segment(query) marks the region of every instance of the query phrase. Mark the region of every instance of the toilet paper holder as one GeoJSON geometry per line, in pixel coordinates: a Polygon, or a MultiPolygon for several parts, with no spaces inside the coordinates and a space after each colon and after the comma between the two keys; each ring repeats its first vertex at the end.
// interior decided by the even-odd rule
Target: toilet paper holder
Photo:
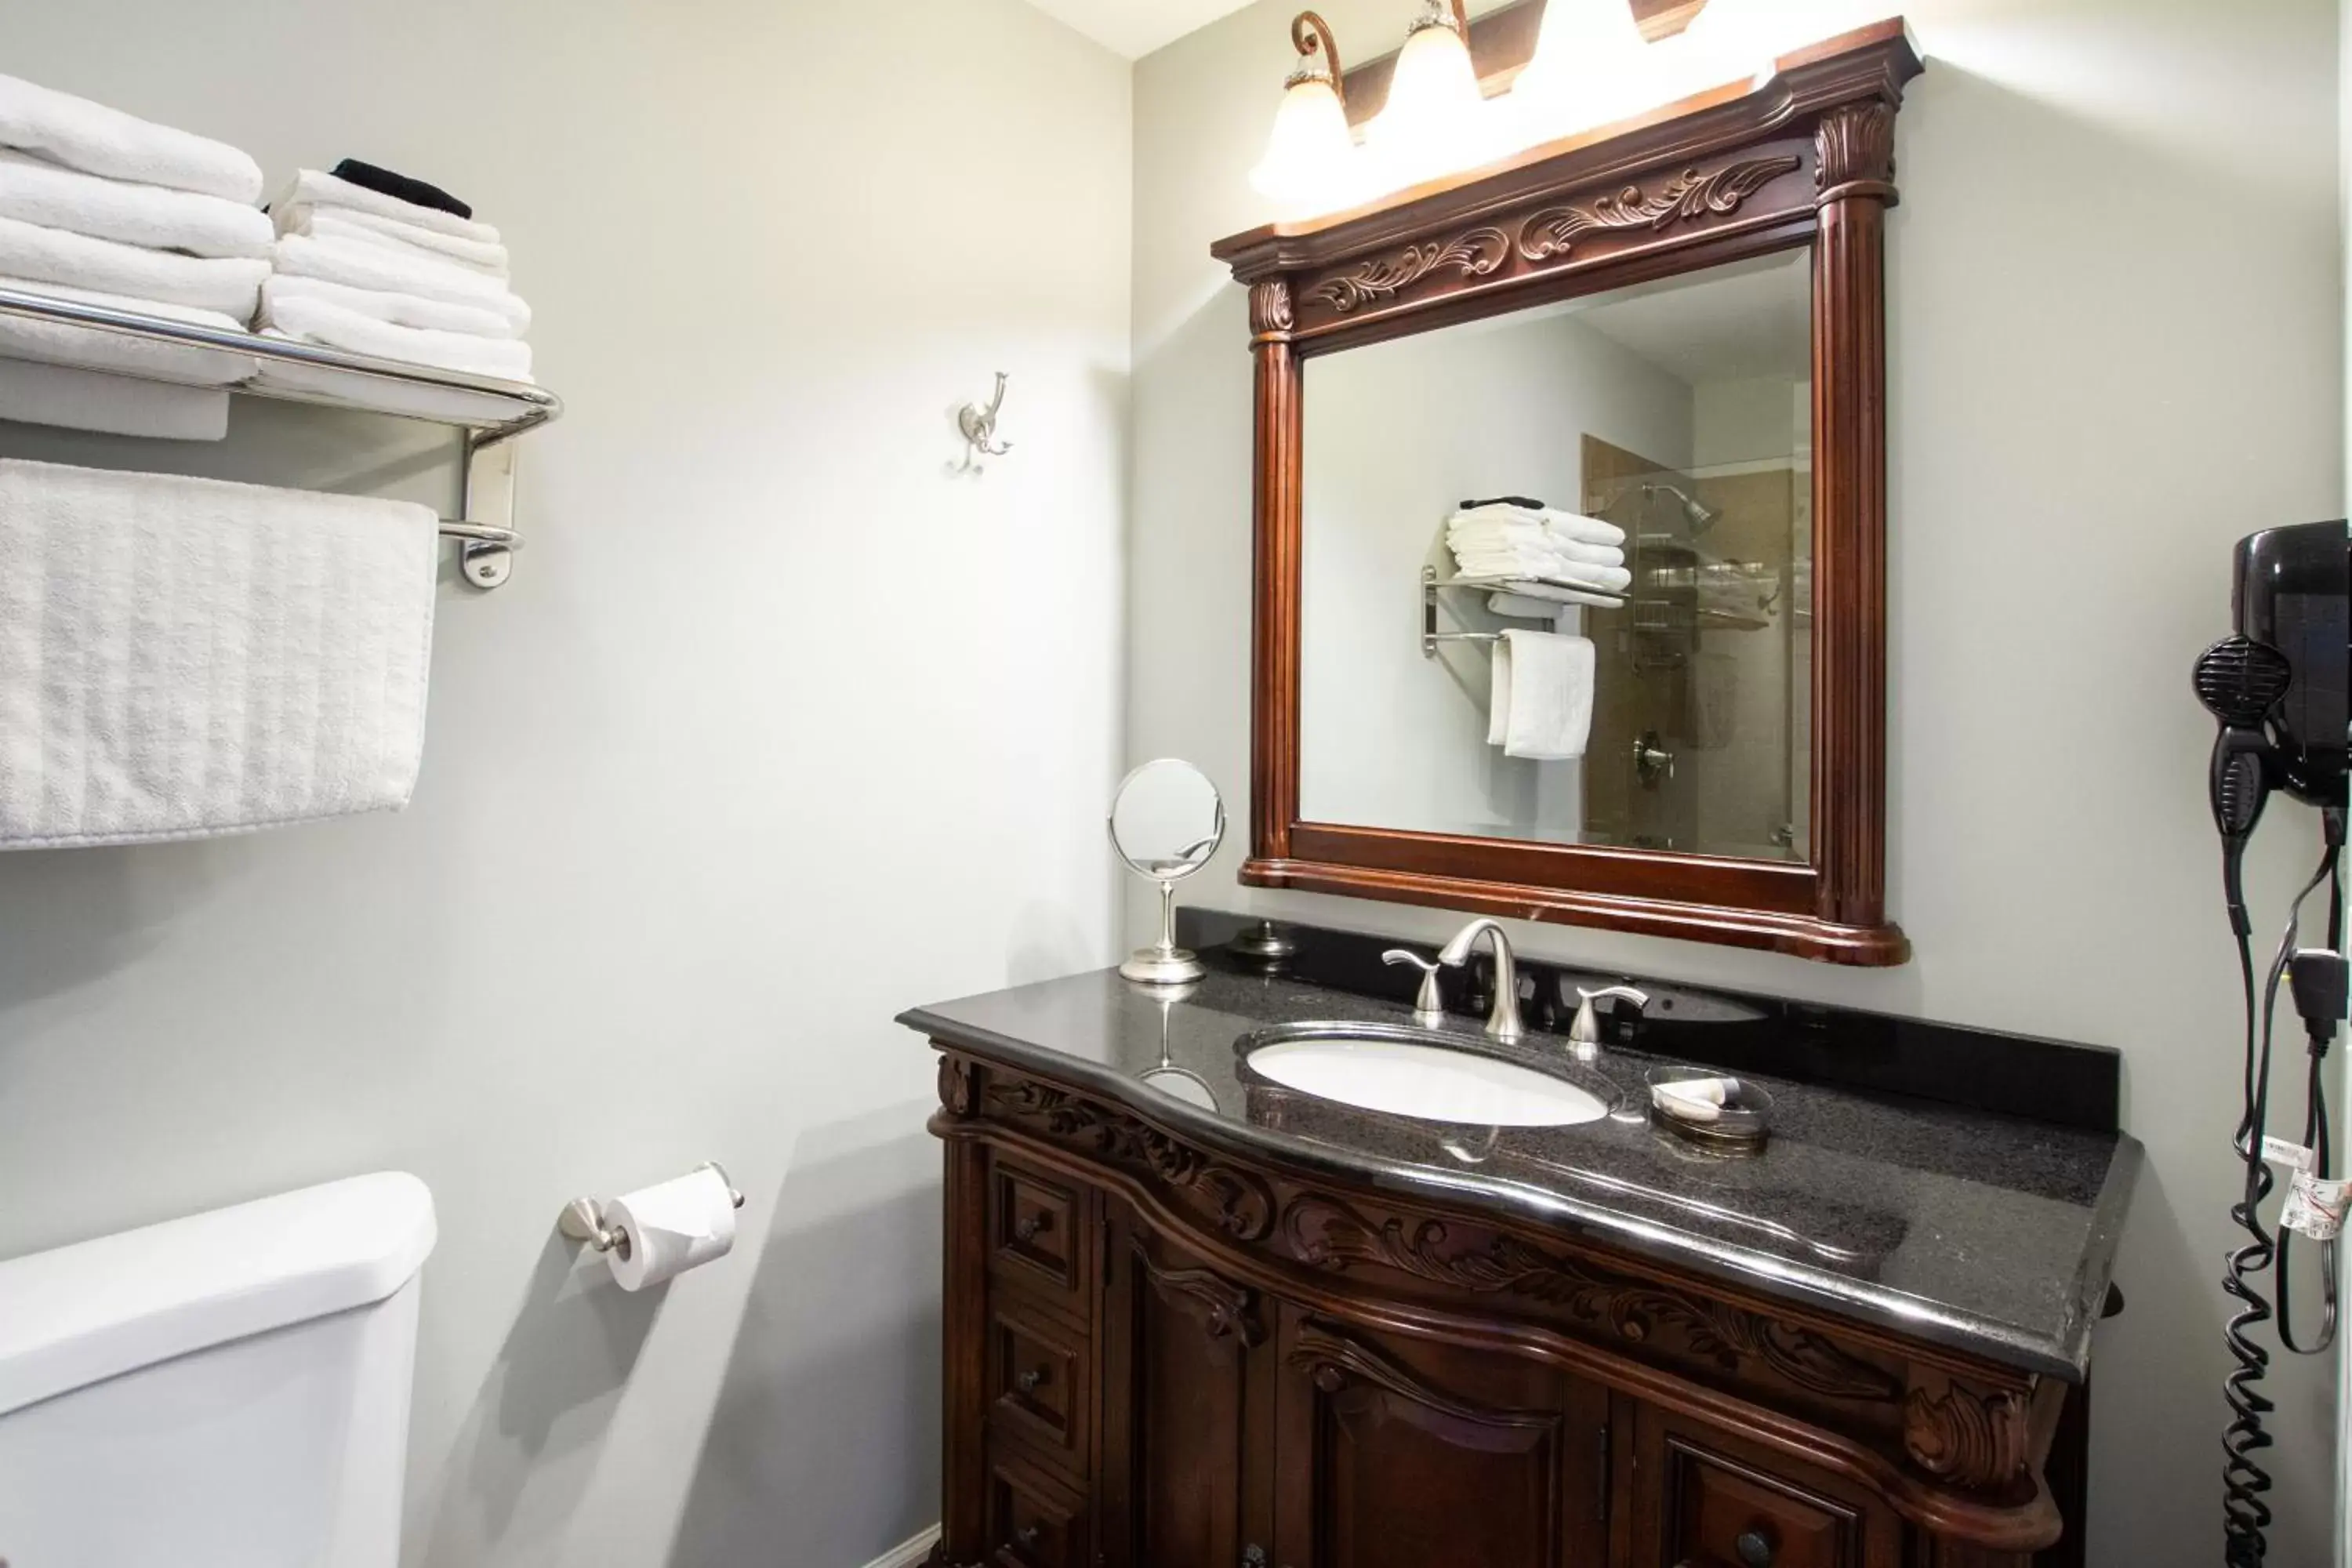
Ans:
{"type": "MultiPolygon", "coordinates": [[[[593,1197],[576,1197],[566,1205],[559,1219],[559,1230],[568,1238],[586,1244],[599,1253],[616,1252],[625,1259],[630,1257],[631,1241],[625,1227],[606,1225],[603,1203],[593,1197]]],[[[737,1189],[723,1166],[712,1160],[697,1168],[713,1171],[727,1186],[733,1207],[740,1210],[745,1205],[745,1195],[737,1189]]]]}

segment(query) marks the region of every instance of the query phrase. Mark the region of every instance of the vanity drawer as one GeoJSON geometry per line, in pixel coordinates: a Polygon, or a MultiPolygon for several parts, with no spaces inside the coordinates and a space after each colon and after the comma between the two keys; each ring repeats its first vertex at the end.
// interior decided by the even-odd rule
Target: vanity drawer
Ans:
{"type": "Polygon", "coordinates": [[[984,1560],[994,1568],[1092,1568],[1087,1510],[1082,1496],[1003,1444],[991,1445],[984,1529],[989,1556],[984,1560]]]}
{"type": "Polygon", "coordinates": [[[999,1157],[992,1163],[989,1210],[991,1270],[1042,1294],[1051,1306],[1082,1321],[1090,1321],[1086,1194],[1067,1184],[999,1157]]]}
{"type": "Polygon", "coordinates": [[[1664,1563],[1673,1568],[1859,1568],[1864,1561],[1865,1521],[1858,1509],[1741,1458],[1721,1452],[1684,1432],[1669,1432],[1664,1438],[1664,1563]]]}
{"type": "Polygon", "coordinates": [[[1083,1337],[1027,1308],[1025,1294],[1002,1289],[992,1293],[987,1360],[990,1423],[998,1429],[1025,1439],[1077,1472],[1083,1469],[1087,1453],[1088,1357],[1083,1337]]]}

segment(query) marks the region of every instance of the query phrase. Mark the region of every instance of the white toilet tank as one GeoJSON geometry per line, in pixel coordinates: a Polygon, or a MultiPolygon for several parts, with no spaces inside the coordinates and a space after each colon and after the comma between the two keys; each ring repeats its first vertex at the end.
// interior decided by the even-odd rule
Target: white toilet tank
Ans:
{"type": "Polygon", "coordinates": [[[415,1176],[390,1173],[347,1180],[0,1263],[0,1563],[27,1568],[395,1568],[421,1268],[436,1237],[431,1194],[415,1176]]]}

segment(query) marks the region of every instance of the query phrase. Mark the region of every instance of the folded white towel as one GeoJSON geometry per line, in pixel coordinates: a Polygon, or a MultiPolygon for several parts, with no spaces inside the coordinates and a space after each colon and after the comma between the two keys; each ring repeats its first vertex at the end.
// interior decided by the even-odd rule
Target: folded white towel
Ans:
{"type": "Polygon", "coordinates": [[[176,250],[205,257],[268,257],[273,232],[269,218],[257,208],[205,195],[112,179],[83,173],[18,152],[0,147],[0,216],[153,249],[176,250]]]}
{"type": "Polygon", "coordinates": [[[1597,653],[1589,638],[1512,628],[1501,634],[1494,647],[1488,742],[1501,745],[1508,757],[1530,760],[1567,760],[1582,757],[1590,737],[1597,653]]]}
{"type": "Polygon", "coordinates": [[[109,107],[0,74],[0,145],[37,152],[54,161],[93,174],[208,195],[251,206],[262,193],[262,171],[248,155],[224,143],[150,122],[109,107]]]}
{"type": "Polygon", "coordinates": [[[1554,534],[1570,541],[1598,545],[1622,546],[1627,538],[1624,529],[1603,520],[1548,507],[1543,515],[1547,525],[1554,534]]]}
{"type": "Polygon", "coordinates": [[[1490,612],[1501,617],[1553,621],[1565,612],[1563,605],[1558,601],[1537,596],[1507,592],[1498,592],[1488,595],[1487,605],[1490,612]]]}
{"type": "MultiPolygon", "coordinates": [[[[65,323],[0,316],[0,354],[54,364],[103,370],[200,386],[225,386],[248,378],[257,367],[253,355],[154,342],[65,323]]],[[[36,294],[231,332],[242,332],[244,324],[222,313],[0,276],[0,289],[36,294]]]]}
{"type": "Polygon", "coordinates": [[[30,847],[136,842],[234,832],[406,804],[422,752],[436,563],[436,518],[422,506],[188,479],[0,460],[0,847],[30,847]]]}
{"type": "MultiPolygon", "coordinates": [[[[0,358],[0,420],[157,439],[218,441],[226,435],[231,395],[226,391],[163,384],[58,364],[0,358]]],[[[5,519],[0,517],[0,531],[5,531],[5,519]]]]}
{"type": "Polygon", "coordinates": [[[1503,615],[1517,615],[1525,612],[1501,609],[1495,601],[1508,600],[1519,603],[1550,604],[1556,612],[1560,605],[1587,605],[1603,608],[1622,608],[1623,601],[1619,597],[1526,580],[1510,582],[1509,591],[1490,595],[1490,607],[1503,615]]]}
{"type": "Polygon", "coordinates": [[[1619,546],[1589,543],[1575,540],[1543,524],[1491,521],[1449,524],[1446,540],[1457,552],[1467,549],[1488,552],[1509,550],[1528,550],[1554,553],[1571,561],[1600,565],[1622,566],[1625,553],[1619,546]]]}
{"type": "Polygon", "coordinates": [[[518,335],[511,319],[497,310],[394,292],[359,288],[321,279],[277,273],[263,283],[261,314],[266,319],[279,302],[289,300],[317,300],[395,325],[490,338],[510,338],[518,335]]]}
{"type": "Polygon", "coordinates": [[[302,169],[271,205],[274,211],[306,205],[347,208],[397,220],[451,237],[495,246],[500,242],[499,233],[494,226],[436,209],[417,205],[313,169],[302,169]]]}
{"type": "Polygon", "coordinates": [[[1450,524],[1516,523],[1546,527],[1566,539],[1591,544],[1622,546],[1626,537],[1624,530],[1604,521],[1552,508],[1527,508],[1513,502],[1498,501],[1458,510],[1449,521],[1450,524]]]}
{"type": "Polygon", "coordinates": [[[273,213],[277,234],[301,234],[322,238],[343,238],[384,245],[404,252],[424,252],[433,258],[456,262],[502,279],[509,276],[509,256],[504,244],[477,241],[447,235],[407,222],[353,208],[301,204],[273,213]]]}
{"type": "Polygon", "coordinates": [[[0,216],[0,275],[221,312],[243,322],[250,320],[257,305],[260,283],[269,271],[269,262],[257,258],[184,257],[0,216]]]}
{"type": "MultiPolygon", "coordinates": [[[[304,401],[366,408],[373,412],[399,414],[451,423],[496,424],[513,417],[518,410],[509,399],[457,388],[445,388],[394,382],[373,383],[362,392],[363,402],[353,401],[352,379],[347,373],[321,370],[307,365],[265,362],[247,385],[304,401]]],[[[264,337],[283,337],[281,333],[264,331],[264,337]]]]}
{"type": "Polygon", "coordinates": [[[519,382],[530,381],[531,350],[526,342],[511,338],[495,339],[394,325],[325,300],[266,292],[261,325],[279,335],[374,356],[519,382]]]}
{"type": "Polygon", "coordinates": [[[274,246],[274,265],[280,273],[321,279],[356,288],[402,293],[486,309],[505,317],[517,336],[529,330],[530,308],[498,279],[464,267],[433,260],[413,261],[384,247],[355,242],[290,235],[278,237],[274,246]]]}
{"type": "Polygon", "coordinates": [[[1627,569],[1571,561],[1552,552],[1458,550],[1454,552],[1461,574],[1470,576],[1519,578],[1564,584],[1603,593],[1621,593],[1631,585],[1631,574],[1627,569]]]}

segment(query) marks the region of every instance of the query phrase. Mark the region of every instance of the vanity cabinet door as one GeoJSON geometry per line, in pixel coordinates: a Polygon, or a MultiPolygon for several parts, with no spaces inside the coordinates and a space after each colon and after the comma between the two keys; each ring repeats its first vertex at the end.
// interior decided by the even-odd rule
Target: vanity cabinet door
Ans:
{"type": "Polygon", "coordinates": [[[1642,1405],[1634,1420],[1632,1568],[1895,1568],[1900,1554],[1900,1525],[1877,1502],[1857,1488],[1799,1465],[1738,1437],[1654,1406],[1642,1405]]]}
{"type": "Polygon", "coordinates": [[[1281,1308],[1276,1358],[1276,1565],[1286,1568],[1602,1568],[1607,1564],[1611,1486],[1606,1392],[1542,1363],[1494,1352],[1470,1350],[1337,1323],[1286,1303],[1281,1308]]]}
{"type": "Polygon", "coordinates": [[[1103,1262],[1104,1295],[1098,1330],[1103,1357],[1101,1512],[1107,1568],[1236,1568],[1266,1532],[1251,1525],[1266,1513],[1265,1441],[1251,1433],[1253,1380],[1263,1377],[1271,1326],[1262,1297],[1226,1279],[1117,1203],[1108,1203],[1103,1262]]]}

